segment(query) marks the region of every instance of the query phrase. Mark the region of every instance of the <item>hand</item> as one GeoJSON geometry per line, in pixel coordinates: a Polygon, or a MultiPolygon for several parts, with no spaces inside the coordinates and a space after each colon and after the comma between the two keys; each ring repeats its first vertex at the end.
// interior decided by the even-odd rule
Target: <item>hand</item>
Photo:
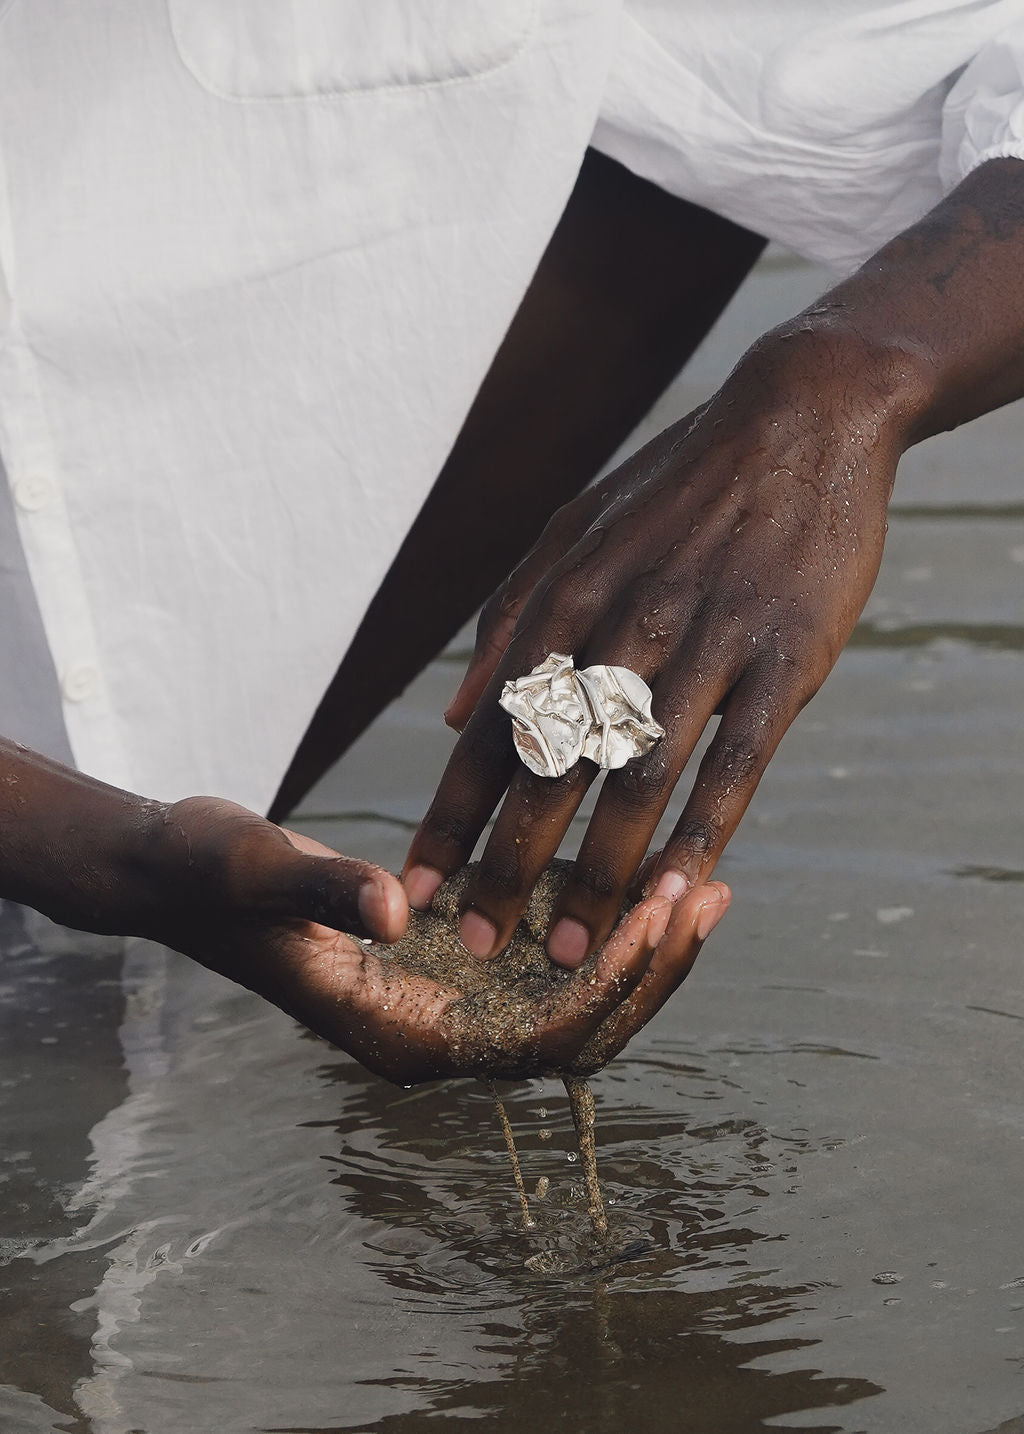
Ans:
{"type": "Polygon", "coordinates": [[[163,913],[149,934],[262,995],[378,1073],[402,1085],[441,1076],[483,1074],[510,1076],[604,1064],[650,1017],[691,968],[703,939],[728,905],[729,892],[718,884],[700,891],[675,912],[665,900],[648,901],[631,913],[601,954],[591,978],[564,984],[549,1008],[531,1014],[504,1048],[481,1042],[479,1029],[459,990],[408,973],[337,929],[341,926],[392,941],[400,935],[408,912],[400,883],[381,869],[341,856],[312,839],[276,827],[231,802],[196,797],[170,807],[163,822],[173,856],[166,868],[163,913]]]}
{"type": "Polygon", "coordinates": [[[496,703],[505,680],[526,673],[553,651],[573,654],[578,665],[620,663],[637,671],[653,687],[653,712],[667,733],[648,755],[607,776],[568,885],[554,911],[547,946],[553,960],[575,967],[604,939],[694,747],[715,711],[723,716],[673,832],[645,888],[673,899],[709,876],[787,727],[833,666],[873,585],[882,552],[886,507],[904,435],[887,407],[867,346],[794,325],[756,345],[711,404],[656,438],[609,478],[558,513],[533,551],[484,608],[473,663],[447,715],[464,730],[407,860],[406,879],[411,903],[422,906],[441,878],[466,862],[498,800],[509,790],[463,903],[462,939],[481,958],[502,949],[538,875],[554,854],[598,769],[585,759],[559,780],[532,776],[514,754],[509,719],[496,703]]]}
{"type": "MultiPolygon", "coordinates": [[[[588,1075],[603,1067],[646,1024],[688,974],[704,941],[729,906],[730,893],[720,882],[696,890],[676,906],[659,897],[643,902],[628,914],[593,961],[541,998],[504,985],[497,1000],[498,1020],[488,1018],[495,1006],[480,997],[411,972],[369,950],[360,950],[355,960],[316,957],[308,986],[314,1012],[323,1005],[319,984],[326,981],[334,1001],[345,1011],[331,1037],[373,1071],[405,1086],[440,1077],[474,1076],[487,1078],[526,1079],[546,1075],[588,1075]]],[[[295,1012],[316,1030],[307,1004],[295,1012]]]]}

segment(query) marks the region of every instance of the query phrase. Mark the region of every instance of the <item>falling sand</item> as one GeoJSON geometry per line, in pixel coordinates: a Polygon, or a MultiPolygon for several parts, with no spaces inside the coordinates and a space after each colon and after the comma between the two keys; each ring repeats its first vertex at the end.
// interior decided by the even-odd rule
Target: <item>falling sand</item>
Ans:
{"type": "Polygon", "coordinates": [[[389,946],[374,944],[372,950],[382,960],[461,992],[442,1018],[449,1049],[459,1067],[488,1081],[508,1150],[526,1226],[533,1225],[509,1120],[492,1082],[496,1078],[520,1079],[543,1075],[560,1076],[565,1082],[578,1139],[593,1229],[602,1237],[608,1229],[597,1179],[593,1097],[585,1077],[602,1067],[616,1051],[614,1022],[600,1024],[566,1068],[556,1068],[536,1055],[536,1030],[557,1016],[571,990],[590,983],[599,953],[595,953],[576,972],[551,963],[543,944],[553,908],[572,868],[569,862],[555,861],[541,874],[525,914],[503,952],[487,962],[473,959],[458,937],[459,901],[472,869],[466,866],[442,884],[427,913],[413,912],[404,936],[389,946]]]}
{"type": "MultiPolygon", "coordinates": [[[[608,1234],[608,1225],[597,1174],[595,1130],[595,1109],[593,1093],[587,1080],[579,1077],[566,1077],[563,1082],[568,1096],[578,1143],[588,1201],[588,1214],[595,1233],[602,1239],[608,1234]]],[[[524,1229],[533,1229],[537,1225],[531,1213],[512,1128],[503,1102],[493,1081],[487,1081],[498,1116],[510,1160],[514,1180],[522,1212],[524,1229]]],[[[538,1200],[546,1198],[549,1186],[549,1177],[541,1176],[537,1183],[536,1196],[538,1200]]]]}
{"type": "Polygon", "coordinates": [[[564,1083],[569,1098],[584,1174],[588,1200],[588,1212],[595,1233],[602,1237],[608,1234],[608,1225],[597,1176],[595,1130],[595,1109],[593,1093],[586,1079],[575,1077],[566,1077],[564,1083]]]}
{"type": "Polygon", "coordinates": [[[511,1164],[514,1179],[523,1215],[523,1228],[530,1229],[536,1225],[530,1211],[513,1134],[506,1110],[493,1081],[489,1081],[488,1085],[498,1116],[511,1164]]]}

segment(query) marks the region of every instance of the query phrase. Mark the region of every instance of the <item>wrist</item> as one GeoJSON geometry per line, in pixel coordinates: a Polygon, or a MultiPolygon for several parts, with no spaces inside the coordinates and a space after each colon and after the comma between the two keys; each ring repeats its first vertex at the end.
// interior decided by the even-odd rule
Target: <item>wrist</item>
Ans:
{"type": "Polygon", "coordinates": [[[6,740],[0,741],[0,897],[33,907],[60,924],[105,934],[136,934],[145,931],[158,889],[151,853],[151,836],[165,809],[138,796],[94,780],[6,740]]]}
{"type": "Polygon", "coordinates": [[[163,821],[166,808],[162,804],[96,783],[92,789],[76,791],[57,818],[52,844],[48,844],[44,860],[38,860],[35,879],[41,887],[40,900],[31,902],[61,924],[98,933],[158,937],[165,894],[163,821]]]}
{"type": "Polygon", "coordinates": [[[771,331],[764,339],[776,364],[784,353],[784,363],[812,378],[812,388],[821,407],[833,417],[840,414],[852,436],[868,447],[882,446],[893,450],[894,461],[912,444],[934,401],[936,378],[934,361],[924,348],[891,326],[882,325],[845,305],[833,304],[826,299],[771,331]]]}

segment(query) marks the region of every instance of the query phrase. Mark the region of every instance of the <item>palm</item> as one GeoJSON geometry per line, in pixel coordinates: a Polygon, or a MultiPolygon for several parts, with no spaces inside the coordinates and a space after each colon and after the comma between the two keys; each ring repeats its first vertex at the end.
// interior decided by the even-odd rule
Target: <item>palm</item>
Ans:
{"type": "Polygon", "coordinates": [[[650,1018],[689,970],[700,946],[698,924],[703,907],[729,899],[722,887],[697,888],[673,909],[662,898],[643,902],[624,920],[590,968],[582,968],[554,1000],[523,1008],[499,1040],[482,1039],[474,1008],[458,987],[406,969],[386,953],[405,925],[404,896],[392,875],[344,856],[307,837],[276,827],[244,809],[218,799],[194,798],[170,808],[168,820],[180,837],[185,859],[171,914],[150,934],[264,997],[389,1080],[404,1084],[451,1075],[530,1075],[602,1065],[650,1018]],[[372,947],[341,929],[374,929],[384,944],[372,947]],[[361,897],[370,887],[373,901],[369,928],[361,897]]]}

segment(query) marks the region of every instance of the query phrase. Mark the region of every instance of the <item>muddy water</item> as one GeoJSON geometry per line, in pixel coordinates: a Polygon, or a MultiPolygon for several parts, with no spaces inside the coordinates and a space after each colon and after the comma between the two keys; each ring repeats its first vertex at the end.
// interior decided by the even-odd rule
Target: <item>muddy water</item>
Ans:
{"type": "MultiPolygon", "coordinates": [[[[1024,834],[1024,503],[1018,490],[1023,415],[1012,410],[916,455],[899,487],[879,589],[838,670],[782,747],[724,867],[735,901],[686,986],[657,1021],[593,1082],[611,1254],[594,1238],[569,1106],[557,1081],[503,1086],[535,1228],[525,1229],[487,1088],[469,1080],[407,1092],[388,1087],[247,994],[150,947],[56,947],[7,909],[0,918],[0,1431],[416,1431],[483,1418],[500,1434],[536,1425],[646,1434],[745,1434],[761,1427],[889,1434],[1019,1434],[1024,1425],[1024,1255],[1019,1198],[1024,1184],[1024,834]]],[[[305,826],[345,849],[397,864],[446,747],[435,717],[455,682],[454,662],[438,663],[313,798],[305,826]]],[[[814,277],[777,264],[760,276],[783,311],[814,277]]],[[[723,353],[774,316],[763,298],[728,322],[723,353]]]]}

